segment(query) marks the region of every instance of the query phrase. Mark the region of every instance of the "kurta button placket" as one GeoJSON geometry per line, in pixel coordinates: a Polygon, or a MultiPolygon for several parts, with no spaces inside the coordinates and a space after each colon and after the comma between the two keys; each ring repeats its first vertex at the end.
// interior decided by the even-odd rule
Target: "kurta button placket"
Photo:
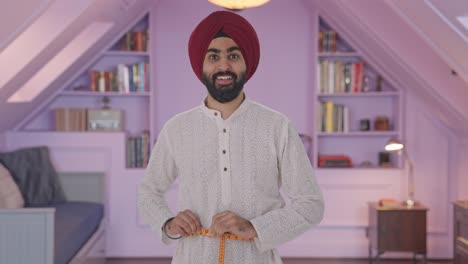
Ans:
{"type": "Polygon", "coordinates": [[[229,206],[231,202],[231,175],[230,166],[231,166],[229,154],[229,142],[230,134],[228,130],[229,129],[228,125],[228,121],[222,119],[220,114],[221,113],[217,112],[218,114],[216,118],[215,118],[219,133],[219,138],[218,136],[219,144],[219,152],[220,170],[222,194],[222,201],[225,206],[229,206]]]}

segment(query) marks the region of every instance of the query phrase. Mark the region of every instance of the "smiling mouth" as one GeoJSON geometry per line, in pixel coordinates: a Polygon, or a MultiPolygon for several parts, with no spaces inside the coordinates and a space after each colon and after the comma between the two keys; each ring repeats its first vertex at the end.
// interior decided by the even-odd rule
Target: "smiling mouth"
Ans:
{"type": "Polygon", "coordinates": [[[233,83],[235,79],[235,75],[230,73],[219,73],[215,76],[215,80],[216,84],[221,85],[221,86],[228,85],[233,83]]]}
{"type": "Polygon", "coordinates": [[[219,85],[224,85],[232,83],[233,79],[232,76],[218,76],[216,79],[216,83],[221,84],[219,85]]]}
{"type": "Polygon", "coordinates": [[[227,75],[229,76],[219,76],[218,75],[217,80],[231,80],[232,78],[232,76],[231,76],[227,75]]]}

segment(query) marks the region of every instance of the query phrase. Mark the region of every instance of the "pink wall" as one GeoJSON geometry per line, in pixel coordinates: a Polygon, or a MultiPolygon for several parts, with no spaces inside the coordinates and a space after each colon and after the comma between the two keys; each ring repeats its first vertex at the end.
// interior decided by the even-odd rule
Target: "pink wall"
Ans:
{"type": "MultiPolygon", "coordinates": [[[[309,12],[301,1],[271,1],[267,6],[239,12],[252,23],[259,36],[261,48],[261,55],[260,64],[255,75],[245,86],[246,94],[253,99],[285,114],[291,119],[300,132],[308,132],[307,120],[311,118],[309,106],[308,91],[313,88],[311,77],[312,39],[314,31],[314,22],[309,17],[309,12]]],[[[157,51],[152,64],[156,74],[156,131],[159,131],[162,124],[175,114],[200,104],[205,96],[206,89],[195,76],[190,66],[187,49],[188,40],[191,32],[199,21],[213,11],[220,9],[206,1],[161,1],[157,4],[154,47],[157,51]]]]}

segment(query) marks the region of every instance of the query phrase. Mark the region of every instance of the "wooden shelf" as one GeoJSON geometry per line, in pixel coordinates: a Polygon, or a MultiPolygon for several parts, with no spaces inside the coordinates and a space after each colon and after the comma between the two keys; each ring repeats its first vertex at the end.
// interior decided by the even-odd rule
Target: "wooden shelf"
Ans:
{"type": "Polygon", "coordinates": [[[95,96],[97,97],[104,96],[119,97],[117,96],[128,97],[148,97],[150,96],[150,92],[102,92],[82,91],[64,91],[60,94],[62,95],[71,96],[95,96]]]}
{"type": "Polygon", "coordinates": [[[384,137],[391,136],[397,136],[399,132],[395,131],[353,131],[351,132],[319,132],[318,131],[317,136],[322,137],[360,137],[364,136],[367,137],[371,137],[386,136],[384,137]]]}
{"type": "Polygon", "coordinates": [[[113,51],[108,51],[103,53],[104,56],[150,56],[150,53],[145,51],[122,51],[117,50],[113,51]]]}
{"type": "Polygon", "coordinates": [[[335,57],[360,57],[361,55],[360,53],[356,52],[319,52],[318,55],[320,58],[335,57]]]}
{"type": "Polygon", "coordinates": [[[348,93],[323,93],[318,94],[316,95],[320,98],[327,97],[380,97],[399,96],[399,92],[389,91],[383,91],[381,92],[368,92],[348,93]]]}
{"type": "Polygon", "coordinates": [[[319,167],[314,169],[314,170],[319,171],[323,171],[340,170],[338,171],[351,170],[355,171],[358,170],[383,170],[387,171],[394,170],[398,170],[401,168],[393,167],[376,167],[378,166],[370,167],[365,167],[355,166],[353,167],[319,167]]]}

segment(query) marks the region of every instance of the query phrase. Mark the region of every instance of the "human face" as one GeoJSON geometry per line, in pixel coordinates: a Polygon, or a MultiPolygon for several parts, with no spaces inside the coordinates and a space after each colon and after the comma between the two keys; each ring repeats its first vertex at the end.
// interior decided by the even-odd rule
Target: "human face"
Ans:
{"type": "Polygon", "coordinates": [[[211,96],[217,101],[221,103],[229,102],[235,99],[241,92],[245,83],[246,73],[246,66],[245,61],[239,48],[235,42],[231,38],[223,37],[212,39],[205,56],[203,68],[203,76],[205,84],[211,96]]]}

